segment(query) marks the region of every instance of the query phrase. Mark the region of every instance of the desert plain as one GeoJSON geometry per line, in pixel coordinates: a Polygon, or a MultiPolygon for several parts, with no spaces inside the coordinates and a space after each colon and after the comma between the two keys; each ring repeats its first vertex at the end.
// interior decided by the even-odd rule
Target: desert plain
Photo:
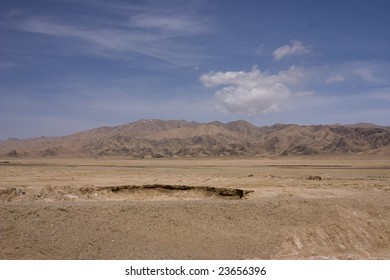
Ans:
{"type": "Polygon", "coordinates": [[[134,159],[17,158],[0,158],[0,259],[390,259],[390,157],[382,155],[339,154],[332,155],[257,157],[134,159]]]}

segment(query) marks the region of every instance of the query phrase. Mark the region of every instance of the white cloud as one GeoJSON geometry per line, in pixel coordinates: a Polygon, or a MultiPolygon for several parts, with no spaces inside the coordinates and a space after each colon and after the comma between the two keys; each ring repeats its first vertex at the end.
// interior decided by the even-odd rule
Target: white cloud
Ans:
{"type": "Polygon", "coordinates": [[[274,58],[275,60],[279,60],[288,55],[298,55],[308,53],[310,50],[306,47],[299,41],[294,41],[296,40],[292,41],[290,45],[285,45],[276,49],[273,53],[274,58]]]}
{"type": "Polygon", "coordinates": [[[339,75],[336,75],[332,76],[326,79],[326,84],[332,84],[330,83],[340,82],[345,80],[343,76],[339,75]]]}
{"type": "Polygon", "coordinates": [[[265,113],[272,111],[279,110],[281,104],[295,93],[294,87],[302,83],[304,76],[304,71],[300,68],[293,66],[287,70],[278,72],[280,73],[273,75],[266,72],[261,72],[256,66],[249,72],[240,71],[236,72],[212,72],[205,74],[200,77],[200,81],[207,87],[211,87],[224,86],[215,92],[215,96],[218,103],[217,108],[224,111],[235,113],[244,113],[248,114],[265,113]]]}

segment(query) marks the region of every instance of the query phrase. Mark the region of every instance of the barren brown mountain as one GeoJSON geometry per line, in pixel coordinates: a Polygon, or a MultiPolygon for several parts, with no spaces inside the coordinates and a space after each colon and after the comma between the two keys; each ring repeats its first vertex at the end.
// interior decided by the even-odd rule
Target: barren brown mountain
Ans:
{"type": "Polygon", "coordinates": [[[271,126],[258,127],[252,124],[242,120],[226,123],[217,122],[201,123],[182,121],[168,121],[148,119],[114,127],[102,127],[61,137],[42,137],[24,140],[12,139],[0,142],[0,156],[15,157],[108,157],[151,158],[183,157],[234,156],[240,155],[244,156],[279,155],[308,155],[338,153],[358,153],[389,154],[390,148],[390,128],[371,124],[341,125],[322,125],[302,126],[290,124],[278,124],[271,126]]]}

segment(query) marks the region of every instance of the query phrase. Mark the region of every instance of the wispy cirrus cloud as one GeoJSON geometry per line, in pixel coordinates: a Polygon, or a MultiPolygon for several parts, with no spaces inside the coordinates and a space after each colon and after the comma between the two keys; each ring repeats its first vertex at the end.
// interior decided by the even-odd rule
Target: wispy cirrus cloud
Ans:
{"type": "Polygon", "coordinates": [[[290,45],[285,45],[280,47],[275,50],[274,49],[273,55],[275,60],[281,60],[283,57],[293,55],[298,55],[305,54],[310,52],[309,48],[305,46],[299,41],[297,41],[293,40],[290,45]]]}
{"type": "Polygon", "coordinates": [[[9,17],[12,17],[22,15],[24,14],[23,10],[19,9],[12,9],[8,11],[6,15],[9,17]]]}
{"type": "Polygon", "coordinates": [[[390,64],[382,61],[372,60],[363,60],[359,61],[356,61],[341,63],[330,65],[328,64],[321,68],[315,69],[311,72],[321,75],[326,84],[332,84],[340,82],[352,82],[355,84],[360,84],[368,86],[376,86],[380,87],[384,86],[386,87],[390,85],[390,79],[387,74],[390,70],[390,64]]]}
{"type": "Polygon", "coordinates": [[[124,53],[136,54],[164,61],[167,63],[182,66],[188,66],[198,64],[196,63],[206,57],[190,43],[191,36],[195,36],[209,32],[210,28],[200,19],[191,16],[183,15],[155,15],[148,12],[132,15],[127,19],[108,24],[102,21],[96,20],[93,24],[85,25],[62,22],[49,17],[31,17],[24,20],[18,24],[18,28],[24,31],[34,33],[38,33],[52,36],[78,40],[75,48],[86,50],[80,43],[88,44],[89,48],[89,53],[108,55],[117,55],[123,58],[124,53]],[[183,38],[189,38],[189,40],[183,40],[183,38]]]}
{"type": "Polygon", "coordinates": [[[385,101],[390,102],[390,87],[384,87],[386,88],[382,88],[375,91],[371,92],[371,97],[377,99],[379,99],[385,101]]]}
{"type": "Polygon", "coordinates": [[[6,69],[18,67],[20,66],[16,63],[12,61],[0,61],[0,68],[6,69]]]}
{"type": "Polygon", "coordinates": [[[132,17],[129,23],[131,27],[135,27],[152,31],[158,31],[164,34],[168,33],[172,36],[189,36],[189,35],[205,33],[210,31],[210,27],[199,19],[196,19],[189,16],[181,15],[171,16],[173,15],[158,15],[149,13],[145,13],[132,17]]]}

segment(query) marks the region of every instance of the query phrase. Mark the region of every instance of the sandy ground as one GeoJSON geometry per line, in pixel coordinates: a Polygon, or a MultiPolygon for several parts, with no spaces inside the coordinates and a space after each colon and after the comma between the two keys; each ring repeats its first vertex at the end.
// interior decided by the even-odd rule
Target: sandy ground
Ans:
{"type": "Polygon", "coordinates": [[[367,158],[356,156],[338,157],[279,158],[193,159],[118,160],[66,159],[0,159],[0,259],[390,259],[390,158],[367,158]],[[223,188],[236,192],[242,191],[243,197],[229,194],[223,188]]]}

